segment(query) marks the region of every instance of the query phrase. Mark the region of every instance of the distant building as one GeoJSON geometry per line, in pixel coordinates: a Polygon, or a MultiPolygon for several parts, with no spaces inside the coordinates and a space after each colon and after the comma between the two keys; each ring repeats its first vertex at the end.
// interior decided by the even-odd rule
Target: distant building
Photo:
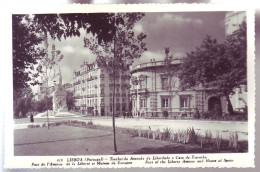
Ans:
{"type": "Polygon", "coordinates": [[[226,35],[228,35],[232,34],[235,30],[239,29],[239,25],[244,21],[246,21],[246,12],[244,11],[238,11],[234,12],[227,12],[225,18],[225,31],[226,35]]]}
{"type": "MultiPolygon", "coordinates": [[[[73,78],[74,84],[74,88],[75,92],[74,93],[76,100],[76,105],[77,109],[86,114],[91,115],[95,115],[106,116],[112,114],[112,107],[113,98],[112,100],[113,92],[113,80],[109,78],[109,74],[105,70],[101,68],[95,63],[90,63],[85,62],[80,66],[80,70],[74,72],[73,78]]],[[[115,114],[119,115],[129,110],[130,106],[129,93],[129,88],[128,88],[130,76],[128,71],[124,71],[126,72],[122,72],[116,81],[115,98],[115,114]]]]}
{"type": "MultiPolygon", "coordinates": [[[[183,116],[192,117],[194,111],[204,112],[211,111],[215,110],[220,107],[223,113],[227,113],[227,107],[226,98],[215,93],[213,89],[205,89],[200,87],[193,89],[183,91],[179,90],[179,79],[175,76],[171,78],[171,89],[169,86],[169,78],[166,70],[164,67],[164,61],[156,61],[152,60],[151,62],[139,64],[139,65],[132,66],[131,70],[132,77],[138,78],[138,84],[134,85],[131,81],[131,91],[130,89],[132,104],[133,104],[132,111],[134,116],[149,117],[163,116],[163,111],[167,111],[170,117],[181,117],[183,116]]],[[[174,59],[171,65],[180,65],[182,59],[174,59]]]]}

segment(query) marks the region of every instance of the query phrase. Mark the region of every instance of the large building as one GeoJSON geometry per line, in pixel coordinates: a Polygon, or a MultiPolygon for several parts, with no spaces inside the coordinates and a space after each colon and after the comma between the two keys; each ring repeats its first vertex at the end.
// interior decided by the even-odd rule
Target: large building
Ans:
{"type": "MultiPolygon", "coordinates": [[[[217,94],[211,89],[205,89],[201,87],[192,90],[180,91],[178,87],[179,87],[179,79],[176,77],[169,78],[163,61],[159,61],[151,60],[151,62],[139,64],[139,65],[132,66],[131,71],[132,77],[137,78],[138,82],[131,82],[131,97],[133,105],[132,109],[132,113],[136,116],[147,117],[154,117],[163,115],[163,111],[167,111],[170,117],[192,116],[196,110],[201,112],[205,112],[215,110],[220,107],[223,113],[227,113],[227,107],[226,98],[217,94]],[[171,86],[168,84],[171,83],[171,86]]],[[[182,59],[174,59],[171,65],[178,65],[181,63],[182,59]]]]}
{"type": "MultiPolygon", "coordinates": [[[[113,80],[109,78],[109,74],[105,70],[101,68],[95,63],[89,63],[85,62],[80,66],[80,70],[74,72],[73,78],[74,82],[74,86],[77,110],[78,110],[85,114],[92,115],[108,116],[112,114],[113,100],[113,80]]],[[[130,106],[129,93],[129,84],[130,76],[129,71],[124,72],[123,71],[115,82],[115,113],[117,115],[123,114],[125,112],[129,111],[130,106]]]]}

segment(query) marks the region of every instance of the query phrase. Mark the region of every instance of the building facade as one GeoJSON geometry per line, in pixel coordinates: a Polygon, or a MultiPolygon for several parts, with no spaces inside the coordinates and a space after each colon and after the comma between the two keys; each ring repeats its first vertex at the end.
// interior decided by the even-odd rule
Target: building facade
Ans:
{"type": "MultiPolygon", "coordinates": [[[[74,71],[74,77],[73,75],[75,93],[74,93],[76,100],[76,106],[78,110],[85,114],[89,115],[108,116],[112,114],[113,102],[113,91],[114,93],[113,80],[109,76],[105,69],[100,68],[96,63],[91,63],[84,62],[80,67],[80,71],[74,71]]],[[[115,115],[121,115],[125,112],[129,111],[130,106],[129,93],[129,84],[130,76],[129,71],[124,72],[123,71],[115,82],[115,115]]]]}
{"type": "MultiPolygon", "coordinates": [[[[218,95],[211,89],[205,89],[201,87],[191,90],[179,91],[179,79],[176,77],[169,78],[166,70],[164,67],[164,61],[159,61],[151,60],[151,62],[141,64],[137,65],[131,67],[131,71],[132,77],[137,78],[138,82],[131,82],[131,91],[130,89],[132,104],[132,112],[134,116],[149,117],[154,117],[163,116],[163,111],[167,111],[170,117],[180,117],[184,116],[191,117],[197,110],[200,112],[205,112],[215,110],[220,107],[223,113],[227,113],[227,103],[226,98],[218,95]],[[169,87],[169,82],[171,84],[169,87]]],[[[181,59],[174,59],[172,65],[178,65],[181,63],[181,59]]]]}

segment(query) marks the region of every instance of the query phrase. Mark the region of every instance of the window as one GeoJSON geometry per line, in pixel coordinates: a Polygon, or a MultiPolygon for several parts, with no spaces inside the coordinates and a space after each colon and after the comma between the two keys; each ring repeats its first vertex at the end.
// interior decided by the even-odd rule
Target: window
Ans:
{"type": "Polygon", "coordinates": [[[101,89],[101,94],[104,94],[104,89],[101,89]]]}
{"type": "Polygon", "coordinates": [[[190,106],[189,97],[190,96],[181,96],[180,99],[180,104],[181,108],[188,108],[190,106]]]}
{"type": "Polygon", "coordinates": [[[122,105],[122,111],[126,111],[126,104],[124,102],[122,105]]]}
{"type": "Polygon", "coordinates": [[[113,105],[114,104],[110,103],[110,112],[114,111],[113,110],[113,105]]]}
{"type": "Polygon", "coordinates": [[[146,79],[142,79],[141,81],[140,79],[140,89],[146,88],[146,79]]]}
{"type": "Polygon", "coordinates": [[[120,109],[120,103],[116,103],[116,111],[119,111],[120,109]]]}
{"type": "Polygon", "coordinates": [[[169,107],[169,98],[162,98],[162,108],[165,108],[169,107]]]}
{"type": "Polygon", "coordinates": [[[168,87],[168,78],[163,77],[162,79],[161,77],[162,89],[167,89],[168,87]]]}
{"type": "Polygon", "coordinates": [[[146,99],[141,99],[140,106],[141,108],[146,107],[146,99]]]}

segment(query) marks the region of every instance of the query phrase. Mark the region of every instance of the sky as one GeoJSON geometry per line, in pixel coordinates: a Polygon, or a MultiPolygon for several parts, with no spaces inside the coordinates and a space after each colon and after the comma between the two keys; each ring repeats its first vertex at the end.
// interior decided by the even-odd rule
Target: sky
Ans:
{"type": "MultiPolygon", "coordinates": [[[[133,62],[136,64],[147,62],[151,59],[159,60],[163,60],[165,55],[164,52],[165,47],[170,47],[172,56],[181,58],[185,56],[186,53],[195,49],[195,47],[199,46],[207,34],[218,40],[218,42],[223,42],[225,34],[224,22],[225,12],[182,12],[176,13],[145,13],[145,16],[135,24],[134,29],[135,33],[143,32],[147,34],[147,38],[145,40],[148,50],[142,54],[141,58],[133,62]]],[[[86,35],[82,29],[80,37],[68,38],[66,40],[62,39],[61,41],[55,40],[56,41],[51,40],[49,44],[53,43],[56,45],[56,49],[60,50],[64,57],[59,64],[61,71],[64,85],[64,83],[72,82],[74,70],[79,70],[81,64],[85,61],[90,63],[95,61],[95,57],[89,49],[84,47],[84,43],[83,40],[86,35]]]]}

